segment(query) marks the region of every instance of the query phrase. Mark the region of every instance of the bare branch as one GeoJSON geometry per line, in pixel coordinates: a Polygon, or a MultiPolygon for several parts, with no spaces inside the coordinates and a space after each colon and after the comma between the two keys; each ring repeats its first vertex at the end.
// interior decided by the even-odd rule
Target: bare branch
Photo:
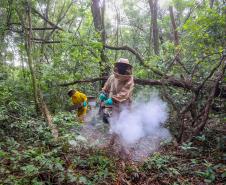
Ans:
{"type": "Polygon", "coordinates": [[[218,64],[214,67],[210,73],[204,80],[197,89],[197,92],[199,92],[205,84],[209,78],[211,78],[216,70],[218,69],[223,62],[224,60],[224,56],[223,56],[218,64]]]}
{"type": "Polygon", "coordinates": [[[36,38],[31,38],[32,41],[36,43],[48,44],[52,44],[53,42],[53,44],[56,43],[61,43],[61,41],[53,41],[47,40],[36,38]]]}
{"type": "MultiPolygon", "coordinates": [[[[66,9],[64,13],[63,11],[64,7],[64,5],[61,10],[58,19],[57,17],[57,21],[56,26],[58,26],[60,22],[64,19],[69,10],[73,4],[73,0],[66,9]]],[[[46,37],[46,39],[49,39],[51,36],[55,31],[57,27],[55,27],[46,37]]]]}
{"type": "Polygon", "coordinates": [[[153,68],[152,68],[143,61],[145,61],[141,54],[136,50],[126,45],[122,46],[114,47],[116,46],[110,46],[105,44],[104,47],[108,49],[115,50],[123,50],[131,52],[133,54],[134,54],[141,64],[142,65],[147,68],[151,70],[156,74],[160,76],[163,76],[163,74],[159,71],[153,68]]]}
{"type": "Polygon", "coordinates": [[[57,25],[52,22],[44,16],[34,8],[32,8],[32,11],[45,21],[50,25],[54,28],[52,29],[58,29],[62,31],[64,30],[57,25]]]}
{"type": "MultiPolygon", "coordinates": [[[[194,89],[194,87],[190,84],[185,81],[184,81],[181,79],[176,79],[171,77],[171,78],[166,79],[164,82],[161,80],[142,79],[139,79],[135,78],[134,81],[136,84],[141,85],[168,85],[186,89],[186,90],[190,90],[193,91],[194,89]]],[[[60,84],[57,86],[66,86],[73,85],[79,83],[93,83],[98,81],[102,81],[107,79],[107,77],[100,77],[98,78],[90,78],[82,80],[77,80],[72,82],[60,84]]]]}
{"type": "MultiPolygon", "coordinates": [[[[226,62],[225,62],[222,67],[223,68],[215,73],[215,77],[214,82],[211,89],[212,89],[206,103],[204,108],[203,111],[203,116],[200,123],[198,125],[194,130],[192,134],[190,136],[188,140],[189,141],[193,138],[191,137],[198,135],[204,128],[207,122],[210,110],[213,103],[216,91],[218,87],[219,81],[221,81],[223,79],[225,72],[226,66],[226,62]]],[[[225,60],[223,56],[221,61],[225,60]]]]}
{"type": "Polygon", "coordinates": [[[135,55],[140,62],[144,64],[144,59],[139,52],[134,49],[126,45],[117,47],[106,45],[103,47],[113,50],[125,50],[129,51],[135,55]]]}
{"type": "MultiPolygon", "coordinates": [[[[45,27],[41,28],[32,28],[33,31],[37,31],[50,30],[56,29],[57,28],[49,27],[45,27]]],[[[29,29],[31,28],[27,28],[25,29],[29,29]]]]}
{"type": "Polygon", "coordinates": [[[57,85],[60,86],[66,86],[73,85],[79,83],[93,83],[98,81],[102,81],[107,79],[107,77],[101,77],[97,78],[90,78],[82,80],[76,80],[72,82],[61,84],[57,85]]]}

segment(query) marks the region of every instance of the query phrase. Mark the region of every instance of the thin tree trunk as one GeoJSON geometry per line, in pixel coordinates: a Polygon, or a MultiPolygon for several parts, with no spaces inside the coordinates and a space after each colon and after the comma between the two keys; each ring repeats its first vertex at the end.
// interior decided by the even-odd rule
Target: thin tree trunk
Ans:
{"type": "Polygon", "coordinates": [[[102,30],[102,23],[100,4],[100,0],[92,0],[92,3],[91,8],[94,24],[95,29],[97,32],[101,32],[102,30]]]}
{"type": "Polygon", "coordinates": [[[47,122],[50,129],[54,138],[57,139],[58,137],[58,131],[56,127],[53,123],[53,120],[50,112],[43,98],[43,96],[40,90],[39,90],[38,94],[40,98],[40,104],[43,116],[45,117],[46,122],[47,122]]]}
{"type": "MultiPolygon", "coordinates": [[[[118,48],[119,44],[119,32],[120,18],[120,13],[117,7],[116,6],[115,4],[116,18],[116,45],[118,48]]],[[[115,62],[117,60],[118,56],[118,51],[115,51],[115,62]]]]}
{"type": "Polygon", "coordinates": [[[214,4],[214,1],[216,0],[209,0],[210,4],[210,8],[212,9],[214,4]]]}
{"type": "MultiPolygon", "coordinates": [[[[43,42],[41,45],[41,56],[43,56],[43,57],[42,57],[40,62],[44,61],[44,57],[45,44],[43,42]]],[[[50,18],[48,18],[49,6],[49,2],[51,1],[48,0],[46,5],[45,14],[46,15],[44,15],[47,20],[50,18]]],[[[45,31],[47,30],[44,29],[41,33],[41,39],[46,40],[45,37],[45,31]]],[[[43,28],[48,28],[47,27],[47,23],[45,20],[43,23],[43,28]]]]}
{"type": "MultiPolygon", "coordinates": [[[[149,0],[149,4],[151,13],[151,23],[152,29],[150,35],[150,40],[153,36],[153,38],[154,52],[157,55],[159,55],[159,39],[158,26],[157,22],[158,10],[158,0],[149,0]]],[[[150,41],[151,43],[151,40],[150,41]]]]}
{"type": "Polygon", "coordinates": [[[103,3],[101,9],[100,8],[101,12],[101,24],[102,32],[101,30],[102,41],[105,45],[106,41],[106,37],[105,26],[105,0],[103,0],[102,3],[103,3]]]}
{"type": "Polygon", "coordinates": [[[37,84],[36,75],[33,63],[31,52],[32,42],[31,44],[32,32],[31,17],[30,15],[31,13],[29,5],[25,8],[27,8],[26,12],[28,21],[28,24],[29,30],[25,29],[25,47],[28,59],[28,64],[31,74],[32,83],[33,89],[33,93],[35,101],[35,105],[37,114],[39,114],[39,106],[38,89],[37,84]]]}
{"type": "MultiPolygon", "coordinates": [[[[159,40],[161,46],[164,42],[163,35],[163,31],[161,27],[160,26],[158,30],[159,32],[159,40]]],[[[164,15],[160,10],[158,14],[160,20],[162,20],[164,17],[164,15]]]]}
{"type": "Polygon", "coordinates": [[[178,46],[179,44],[179,38],[176,24],[173,11],[173,7],[171,6],[170,5],[169,9],[171,21],[172,25],[174,38],[174,42],[175,46],[178,46]]]}
{"type": "Polygon", "coordinates": [[[179,38],[177,28],[175,19],[173,11],[173,7],[171,6],[169,6],[169,9],[171,21],[173,31],[174,39],[174,43],[176,50],[176,58],[175,62],[176,62],[182,65],[179,52],[179,48],[177,47],[179,44],[179,38]]]}
{"type": "Polygon", "coordinates": [[[32,52],[32,41],[31,43],[32,33],[31,14],[31,8],[29,4],[27,3],[25,6],[27,20],[24,21],[22,16],[18,10],[17,13],[20,18],[23,28],[25,31],[25,36],[24,34],[25,40],[25,47],[28,59],[28,65],[30,70],[32,81],[33,93],[34,95],[36,110],[38,114],[40,110],[41,111],[48,125],[51,130],[52,134],[55,139],[58,137],[58,131],[52,121],[52,117],[48,109],[48,108],[43,99],[42,94],[39,88],[38,87],[37,79],[35,71],[35,67],[33,63],[32,52]],[[29,27],[29,30],[27,29],[26,28],[26,21],[29,27]]]}
{"type": "MultiPolygon", "coordinates": [[[[95,29],[99,34],[100,32],[101,39],[101,43],[102,41],[103,46],[100,52],[101,61],[100,62],[100,76],[104,76],[108,75],[109,69],[108,64],[107,66],[107,61],[108,61],[107,57],[105,54],[105,46],[104,48],[106,41],[106,36],[104,22],[105,3],[105,0],[102,1],[102,8],[100,5],[100,0],[92,0],[91,8],[94,24],[95,29]]],[[[105,85],[104,84],[104,82],[102,82],[101,86],[105,85]]]]}

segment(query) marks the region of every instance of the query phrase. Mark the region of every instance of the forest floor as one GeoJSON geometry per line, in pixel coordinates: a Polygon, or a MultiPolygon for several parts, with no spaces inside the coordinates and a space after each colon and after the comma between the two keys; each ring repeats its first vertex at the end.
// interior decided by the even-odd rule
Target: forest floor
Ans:
{"type": "Polygon", "coordinates": [[[62,113],[54,116],[54,122],[59,130],[59,137],[57,141],[52,138],[51,133],[46,127],[46,123],[42,120],[32,119],[24,121],[18,119],[12,123],[8,124],[0,124],[0,137],[4,139],[0,143],[0,184],[83,184],[89,185],[98,184],[127,185],[138,184],[136,185],[180,184],[215,184],[224,185],[226,178],[225,149],[220,145],[225,145],[225,134],[223,130],[224,124],[217,124],[205,129],[201,136],[196,137],[192,142],[183,144],[178,146],[171,142],[163,142],[157,151],[153,152],[150,156],[141,161],[123,160],[118,154],[109,147],[100,147],[90,146],[90,141],[87,142],[85,138],[80,135],[82,128],[80,124],[75,123],[73,114],[66,113],[62,113]],[[73,131],[71,135],[68,130],[73,131]]]}
{"type": "MultiPolygon", "coordinates": [[[[226,169],[225,160],[225,154],[219,149],[220,147],[216,145],[216,138],[220,139],[222,136],[218,129],[212,129],[207,131],[201,137],[197,137],[193,142],[177,146],[171,142],[163,145],[159,148],[159,150],[153,153],[147,158],[142,161],[138,162],[130,160],[123,160],[118,154],[111,150],[111,148],[83,150],[80,154],[83,160],[87,160],[91,156],[102,155],[112,160],[112,166],[109,172],[111,171],[113,176],[107,178],[102,182],[97,183],[100,184],[112,184],[117,185],[122,184],[129,185],[136,184],[140,185],[174,184],[200,184],[216,184],[223,185],[225,182],[226,169]]],[[[96,168],[89,167],[89,165],[85,167],[79,164],[74,168],[83,174],[85,176],[89,175],[92,180],[92,175],[96,174],[96,168]]]]}

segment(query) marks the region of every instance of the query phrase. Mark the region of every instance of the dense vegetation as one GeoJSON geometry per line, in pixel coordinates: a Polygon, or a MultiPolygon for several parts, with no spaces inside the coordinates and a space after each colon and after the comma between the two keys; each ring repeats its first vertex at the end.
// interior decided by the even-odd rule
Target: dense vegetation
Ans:
{"type": "Polygon", "coordinates": [[[203,183],[224,184],[226,177],[225,153],[226,91],[226,53],[225,49],[226,17],[225,2],[220,0],[178,0],[166,1],[150,0],[122,0],[118,1],[108,0],[20,0],[0,0],[0,7],[0,90],[0,184],[199,184],[203,183]],[[78,122],[73,113],[68,113],[66,109],[71,103],[67,96],[67,89],[72,88],[80,90],[91,96],[97,96],[115,61],[121,57],[128,58],[134,68],[135,85],[134,96],[140,92],[158,91],[162,99],[168,103],[170,110],[170,117],[166,124],[173,136],[173,140],[167,143],[163,143],[158,151],[141,163],[128,162],[121,160],[119,156],[108,150],[92,148],[79,134],[82,126],[78,122]],[[70,140],[77,141],[76,147],[71,147],[70,140]]]}

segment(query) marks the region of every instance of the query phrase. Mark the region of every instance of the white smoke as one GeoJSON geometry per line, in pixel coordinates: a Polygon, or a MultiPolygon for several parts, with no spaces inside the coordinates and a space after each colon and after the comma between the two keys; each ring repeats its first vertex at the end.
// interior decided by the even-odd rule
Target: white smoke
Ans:
{"type": "Polygon", "coordinates": [[[141,100],[135,101],[135,104],[129,110],[124,108],[117,118],[113,117],[111,120],[111,132],[115,133],[119,136],[122,143],[127,146],[131,146],[136,144],[138,142],[143,138],[147,137],[152,138],[158,138],[158,140],[161,140],[170,138],[170,134],[168,130],[163,127],[168,117],[168,111],[167,104],[160,99],[157,95],[152,95],[147,103],[141,100]]]}
{"type": "MultiPolygon", "coordinates": [[[[141,98],[137,98],[130,109],[124,108],[117,117],[112,117],[110,121],[110,133],[114,133],[118,135],[116,143],[114,149],[116,151],[120,150],[120,145],[129,150],[131,156],[133,160],[139,161],[144,159],[157,150],[158,150],[161,141],[171,139],[171,136],[168,129],[164,128],[164,125],[168,117],[168,111],[167,104],[159,98],[156,93],[150,96],[150,92],[145,94],[144,91],[141,97],[147,97],[149,93],[150,98],[146,101],[141,98]]],[[[101,119],[98,115],[98,109],[94,108],[95,109],[90,110],[86,118],[86,122],[80,131],[81,136],[82,136],[86,139],[90,146],[92,146],[100,148],[109,146],[110,141],[112,135],[108,133],[109,128],[109,124],[104,124],[101,119]]]]}

